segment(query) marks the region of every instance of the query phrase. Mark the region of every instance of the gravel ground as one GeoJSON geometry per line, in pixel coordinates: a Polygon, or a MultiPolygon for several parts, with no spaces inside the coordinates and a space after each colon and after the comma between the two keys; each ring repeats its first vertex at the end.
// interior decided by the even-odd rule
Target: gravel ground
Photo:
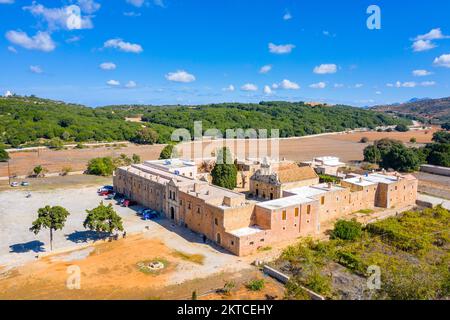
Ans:
{"type": "MultiPolygon", "coordinates": [[[[46,189],[31,191],[32,197],[26,199],[27,190],[12,190],[0,192],[0,265],[7,269],[25,264],[27,262],[35,260],[37,256],[50,252],[48,229],[35,236],[28,228],[37,217],[37,210],[46,205],[59,205],[64,207],[71,213],[63,230],[54,233],[53,253],[75,250],[53,258],[65,261],[75,261],[84,259],[88,256],[92,249],[88,247],[95,238],[95,234],[85,230],[82,224],[86,216],[85,210],[96,207],[102,199],[96,193],[97,187],[81,187],[50,190],[46,189]]],[[[156,239],[165,244],[168,248],[190,254],[200,254],[204,256],[204,264],[200,266],[189,264],[179,264],[177,270],[170,279],[169,284],[178,284],[190,279],[207,276],[219,272],[234,272],[251,267],[248,261],[235,256],[212,244],[204,244],[201,237],[187,229],[176,226],[170,220],[162,218],[154,221],[143,221],[135,212],[140,207],[130,208],[124,208],[112,203],[123,220],[125,229],[129,235],[137,233],[149,239],[156,239]]]]}
{"type": "MultiPolygon", "coordinates": [[[[31,198],[26,198],[27,190],[16,190],[0,192],[0,265],[15,265],[33,259],[38,253],[50,251],[48,230],[43,230],[37,235],[29,231],[33,221],[37,218],[38,209],[47,205],[53,206],[58,205],[62,206],[69,211],[70,215],[63,230],[54,233],[53,247],[54,251],[66,248],[85,245],[95,239],[95,233],[85,230],[82,224],[87,214],[85,210],[95,208],[103,198],[96,194],[97,187],[87,187],[89,188],[31,191],[31,198]]],[[[124,222],[126,232],[137,232],[143,230],[148,223],[140,219],[134,210],[115,205],[115,209],[121,216],[124,222]]]]}

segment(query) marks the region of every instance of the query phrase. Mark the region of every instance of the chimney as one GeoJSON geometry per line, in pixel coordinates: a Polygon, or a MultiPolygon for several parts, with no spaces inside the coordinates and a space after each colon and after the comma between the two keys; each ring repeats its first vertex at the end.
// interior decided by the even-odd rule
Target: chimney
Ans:
{"type": "Polygon", "coordinates": [[[331,189],[332,187],[332,183],[330,182],[328,182],[328,188],[331,189]]]}
{"type": "Polygon", "coordinates": [[[363,182],[363,178],[361,177],[359,177],[359,182],[362,183],[363,182]]]}
{"type": "Polygon", "coordinates": [[[195,193],[199,193],[200,191],[200,185],[198,183],[194,183],[194,191],[195,193]]]}

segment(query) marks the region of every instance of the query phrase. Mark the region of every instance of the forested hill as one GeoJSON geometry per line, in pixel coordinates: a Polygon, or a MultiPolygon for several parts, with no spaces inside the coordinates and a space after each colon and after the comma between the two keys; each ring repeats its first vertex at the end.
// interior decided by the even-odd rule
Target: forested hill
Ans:
{"type": "Polygon", "coordinates": [[[173,128],[187,128],[192,130],[194,121],[203,120],[203,129],[216,128],[221,130],[242,128],[269,129],[280,129],[281,137],[299,136],[364,127],[374,127],[382,125],[391,125],[408,122],[406,120],[392,117],[378,112],[346,106],[310,106],[303,103],[273,102],[262,102],[258,104],[246,104],[234,103],[194,106],[111,106],[95,108],[32,97],[17,97],[0,98],[0,145],[17,147],[18,146],[45,144],[54,139],[60,139],[64,142],[113,141],[126,140],[140,142],[147,141],[161,143],[168,142],[173,128]],[[140,116],[144,122],[140,123],[125,121],[130,118],[140,116]],[[153,129],[151,133],[140,134],[144,125],[153,129]]]}
{"type": "Polygon", "coordinates": [[[395,114],[414,117],[421,119],[426,119],[432,122],[442,123],[445,122],[450,121],[450,97],[445,98],[435,99],[420,99],[413,101],[405,103],[392,105],[376,106],[371,109],[378,111],[395,114]]]}
{"type": "Polygon", "coordinates": [[[381,113],[348,106],[326,106],[322,105],[312,106],[300,102],[296,103],[284,102],[262,102],[258,104],[229,103],[194,106],[169,106],[165,107],[147,106],[108,106],[101,109],[114,111],[116,115],[129,116],[140,116],[144,122],[159,124],[171,127],[192,129],[194,121],[203,121],[203,129],[216,128],[223,132],[227,129],[242,128],[242,129],[253,128],[280,129],[281,137],[301,136],[326,132],[342,131],[349,129],[364,127],[373,128],[377,126],[398,124],[400,122],[404,123],[408,120],[395,118],[381,113]]]}

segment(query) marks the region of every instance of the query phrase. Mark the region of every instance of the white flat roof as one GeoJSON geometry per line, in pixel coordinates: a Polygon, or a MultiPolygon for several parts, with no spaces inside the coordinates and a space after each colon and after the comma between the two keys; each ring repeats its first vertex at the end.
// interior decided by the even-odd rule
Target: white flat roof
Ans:
{"type": "Polygon", "coordinates": [[[271,210],[284,208],[298,205],[311,202],[315,200],[314,199],[306,197],[299,195],[293,195],[295,196],[290,196],[274,200],[258,203],[257,206],[271,210]]]}
{"type": "Polygon", "coordinates": [[[247,236],[258,233],[263,231],[265,231],[260,228],[256,226],[251,226],[253,227],[246,227],[239,229],[234,230],[229,232],[231,234],[238,237],[247,236]]]}
{"type": "Polygon", "coordinates": [[[332,184],[330,189],[327,183],[321,183],[323,184],[319,184],[310,186],[305,186],[286,190],[284,191],[305,197],[310,197],[323,194],[331,191],[335,191],[342,190],[343,188],[337,185],[332,184]]]}
{"type": "Polygon", "coordinates": [[[370,174],[366,176],[364,175],[359,176],[343,180],[347,182],[357,185],[363,186],[367,186],[376,184],[380,183],[389,184],[394,183],[398,181],[398,178],[394,176],[386,175],[375,173],[374,174],[370,174]]]}

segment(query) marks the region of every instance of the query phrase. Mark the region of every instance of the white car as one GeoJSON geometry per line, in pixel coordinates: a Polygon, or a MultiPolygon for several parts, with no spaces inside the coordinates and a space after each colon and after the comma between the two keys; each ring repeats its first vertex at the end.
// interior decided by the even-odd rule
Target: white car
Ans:
{"type": "Polygon", "coordinates": [[[19,182],[13,182],[9,185],[12,187],[19,187],[20,183],[19,185],[19,182]]]}

